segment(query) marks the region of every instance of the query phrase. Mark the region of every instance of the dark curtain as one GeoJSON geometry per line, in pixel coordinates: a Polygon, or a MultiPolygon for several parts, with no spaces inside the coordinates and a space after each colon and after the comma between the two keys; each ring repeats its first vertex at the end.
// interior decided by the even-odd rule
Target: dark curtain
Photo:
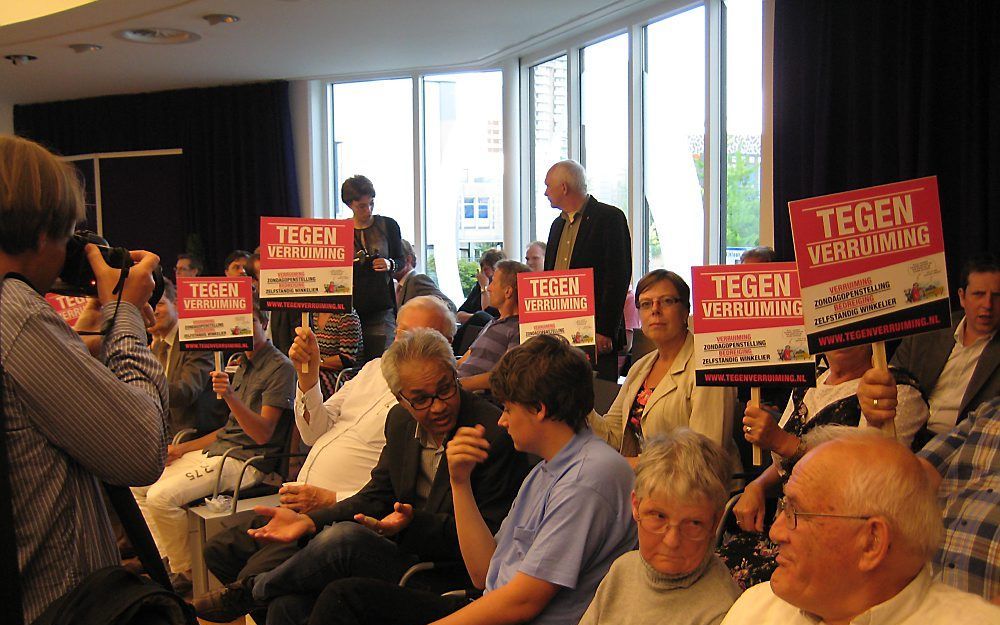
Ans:
{"type": "Polygon", "coordinates": [[[781,259],[794,259],[787,203],[792,200],[930,175],[937,175],[951,285],[956,284],[961,263],[971,254],[1000,249],[1000,1],[979,0],[776,0],[774,66],[774,199],[775,247],[781,259]]]}
{"type": "MultiPolygon", "coordinates": [[[[203,256],[210,270],[219,274],[224,256],[233,249],[253,249],[259,242],[259,216],[300,216],[300,209],[294,159],[287,81],[257,84],[94,98],[82,100],[14,106],[15,133],[40,142],[63,155],[105,152],[182,148],[183,155],[181,198],[185,232],[200,238],[203,256]]],[[[146,225],[154,250],[158,215],[151,214],[146,225]]]]}

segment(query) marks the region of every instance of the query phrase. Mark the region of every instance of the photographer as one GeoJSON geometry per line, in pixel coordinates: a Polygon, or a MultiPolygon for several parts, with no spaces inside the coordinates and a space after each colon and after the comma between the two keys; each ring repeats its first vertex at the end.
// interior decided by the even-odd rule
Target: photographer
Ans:
{"type": "Polygon", "coordinates": [[[162,369],[147,347],[142,311],[151,319],[150,299],[158,256],[147,252],[130,252],[133,263],[119,295],[113,292],[121,272],[108,266],[95,245],[86,246],[86,259],[94,271],[103,320],[112,324],[103,338],[102,364],[92,357],[80,339],[42,297],[63,269],[69,240],[76,222],[84,218],[82,192],[74,170],[32,141],[0,135],[0,314],[0,363],[2,370],[3,461],[9,497],[0,498],[0,522],[12,523],[16,541],[16,559],[9,557],[14,547],[6,544],[2,560],[6,573],[16,572],[20,588],[20,606],[6,602],[4,612],[20,612],[29,624],[52,602],[76,586],[87,574],[120,561],[97,480],[121,486],[153,483],[163,470],[166,447],[167,388],[162,369]]]}
{"type": "Polygon", "coordinates": [[[356,251],[353,272],[354,304],[361,322],[366,358],[380,357],[395,333],[396,299],[392,276],[393,272],[404,264],[402,241],[398,223],[391,218],[374,214],[375,191],[372,182],[364,176],[356,175],[344,181],[341,191],[341,200],[352,210],[354,225],[354,247],[356,251]]]}

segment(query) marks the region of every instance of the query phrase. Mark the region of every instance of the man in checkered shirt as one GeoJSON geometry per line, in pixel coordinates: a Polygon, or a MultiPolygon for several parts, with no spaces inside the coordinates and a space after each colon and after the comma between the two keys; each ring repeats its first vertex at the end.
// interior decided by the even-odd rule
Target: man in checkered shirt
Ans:
{"type": "Polygon", "coordinates": [[[937,493],[942,504],[946,531],[945,538],[933,561],[934,573],[947,584],[984,597],[1000,604],[1000,396],[982,404],[950,432],[935,437],[919,452],[918,457],[933,467],[935,475],[943,476],[937,493]]]}
{"type": "MultiPolygon", "coordinates": [[[[978,594],[1000,605],[1000,396],[981,404],[949,431],[939,434],[925,445],[918,455],[933,480],[939,482],[938,495],[942,507],[945,530],[944,540],[932,562],[934,575],[946,584],[971,593],[978,594]]],[[[879,369],[870,369],[863,377],[856,392],[864,414],[869,421],[879,422],[895,418],[896,386],[888,383],[892,378],[879,369]]]]}

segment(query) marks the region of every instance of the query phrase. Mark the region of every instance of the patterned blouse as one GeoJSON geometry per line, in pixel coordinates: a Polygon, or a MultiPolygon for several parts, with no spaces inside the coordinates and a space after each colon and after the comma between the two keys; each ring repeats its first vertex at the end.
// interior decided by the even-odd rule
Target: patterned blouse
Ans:
{"type": "MultiPolygon", "coordinates": [[[[320,350],[320,356],[321,360],[340,354],[344,368],[351,367],[358,361],[363,349],[362,331],[358,315],[353,310],[348,314],[331,314],[322,328],[316,327],[318,315],[313,314],[312,322],[320,350]]],[[[330,369],[321,368],[319,373],[321,390],[325,400],[333,393],[338,371],[330,369]]]]}
{"type": "MultiPolygon", "coordinates": [[[[782,426],[784,430],[800,438],[816,427],[832,424],[855,427],[860,424],[862,415],[858,398],[856,394],[857,379],[824,388],[823,381],[826,376],[821,375],[815,388],[795,388],[789,401],[792,406],[791,414],[782,426]],[[815,395],[825,393],[819,403],[821,407],[811,416],[807,405],[807,394],[815,395]],[[852,387],[850,393],[837,392],[837,387],[852,387]]],[[[738,584],[743,589],[769,580],[776,567],[777,545],[769,540],[767,533],[774,517],[775,506],[773,501],[769,501],[765,513],[765,529],[763,533],[741,531],[738,527],[734,527],[734,533],[717,552],[730,570],[738,584]]],[[[904,385],[916,387],[918,382],[907,372],[900,369],[890,369],[896,379],[897,386],[904,385]]],[[[782,480],[787,479],[787,475],[783,475],[782,480]]]]}

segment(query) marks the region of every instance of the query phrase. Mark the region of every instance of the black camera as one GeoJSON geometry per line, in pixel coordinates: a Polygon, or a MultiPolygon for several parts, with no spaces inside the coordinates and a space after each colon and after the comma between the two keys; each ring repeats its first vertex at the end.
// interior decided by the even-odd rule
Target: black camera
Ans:
{"type": "MultiPolygon", "coordinates": [[[[82,230],[74,233],[67,242],[66,259],[61,273],[50,291],[57,294],[71,296],[97,296],[96,279],[90,264],[86,257],[85,248],[89,242],[97,246],[105,262],[112,268],[123,269],[134,265],[128,250],[121,247],[113,247],[101,236],[91,231],[82,230]]],[[[164,289],[164,282],[162,270],[158,267],[153,271],[154,289],[149,301],[150,305],[155,308],[162,296],[164,289]]]]}
{"type": "Polygon", "coordinates": [[[378,258],[382,257],[380,253],[377,251],[370,253],[364,247],[357,249],[353,262],[355,264],[359,264],[363,267],[371,268],[373,261],[378,258]]]}

